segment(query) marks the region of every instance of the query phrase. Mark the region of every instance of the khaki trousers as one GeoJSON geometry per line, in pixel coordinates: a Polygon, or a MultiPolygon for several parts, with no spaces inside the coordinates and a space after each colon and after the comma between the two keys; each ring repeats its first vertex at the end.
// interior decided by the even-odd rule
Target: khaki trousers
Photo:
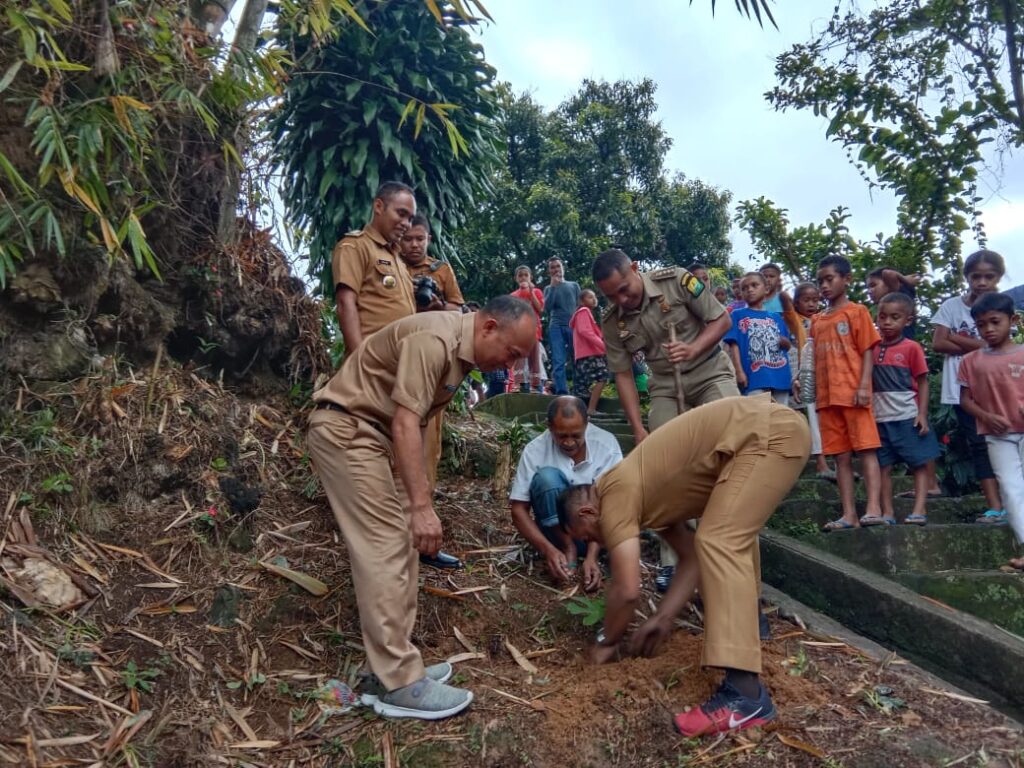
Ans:
{"type": "Polygon", "coordinates": [[[761,669],[761,653],[756,606],[759,598],[759,554],[758,535],[765,523],[797,480],[809,454],[810,438],[806,420],[792,409],[773,409],[770,419],[770,433],[766,454],[739,453],[724,469],[709,498],[696,532],[696,552],[700,570],[700,581],[705,611],[705,637],[702,665],[731,668],[759,673],[761,669]]]}
{"type": "MultiPolygon", "coordinates": [[[[719,353],[697,368],[682,374],[684,401],[681,409],[675,389],[674,376],[658,374],[653,377],[650,389],[651,405],[648,415],[649,430],[653,431],[687,410],[728,397],[740,396],[733,368],[727,354],[719,353]]],[[[676,552],[662,540],[660,551],[661,566],[675,566],[679,562],[676,552]]]]}
{"type": "Polygon", "coordinates": [[[307,444],[315,470],[320,478],[348,550],[364,645],[370,667],[389,691],[406,686],[425,676],[421,655],[410,640],[416,617],[418,585],[418,553],[413,549],[406,493],[394,469],[391,447],[383,435],[368,424],[346,414],[328,410],[315,410],[309,420],[307,444]]]}
{"type": "Polygon", "coordinates": [[[429,419],[425,428],[424,443],[424,450],[429,489],[432,496],[437,484],[438,467],[442,452],[442,432],[445,411],[442,409],[429,419]]]}

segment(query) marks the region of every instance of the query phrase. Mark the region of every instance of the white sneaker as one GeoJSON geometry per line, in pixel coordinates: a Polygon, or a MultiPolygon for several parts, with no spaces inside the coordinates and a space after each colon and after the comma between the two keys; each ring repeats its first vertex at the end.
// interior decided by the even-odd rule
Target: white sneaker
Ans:
{"type": "MultiPolygon", "coordinates": [[[[370,706],[377,702],[380,696],[387,692],[378,678],[372,671],[361,681],[360,688],[366,692],[361,694],[360,700],[363,705],[370,706]]],[[[454,675],[454,670],[451,664],[447,662],[443,662],[426,667],[425,672],[426,677],[440,683],[445,683],[454,675]]]]}
{"type": "Polygon", "coordinates": [[[413,718],[427,720],[437,720],[452,716],[465,710],[473,700],[472,692],[440,683],[427,676],[410,685],[388,692],[380,696],[373,706],[375,712],[386,717],[399,718],[413,718]]]}

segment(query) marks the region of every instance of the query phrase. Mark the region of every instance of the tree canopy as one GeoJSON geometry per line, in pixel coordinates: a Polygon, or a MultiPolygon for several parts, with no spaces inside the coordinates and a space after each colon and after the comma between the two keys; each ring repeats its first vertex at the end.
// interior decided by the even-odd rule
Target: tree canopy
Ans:
{"type": "Polygon", "coordinates": [[[865,13],[855,4],[839,5],[824,31],[806,44],[797,45],[776,59],[777,86],[766,96],[776,109],[808,109],[829,119],[826,133],[847,148],[850,158],[871,185],[894,191],[899,203],[897,232],[885,248],[890,259],[940,268],[959,265],[962,235],[973,222],[978,238],[985,239],[977,219],[977,177],[984,164],[983,145],[994,142],[998,149],[1011,150],[1024,144],[1024,92],[1022,62],[1024,50],[1024,2],[1020,0],[979,0],[973,3],[944,0],[890,0],[865,13]]]}
{"type": "Polygon", "coordinates": [[[499,125],[505,149],[504,161],[491,175],[492,192],[457,234],[458,255],[466,267],[465,292],[477,299],[509,290],[514,267],[521,263],[541,272],[548,257],[559,256],[568,266],[574,279],[587,278],[593,257],[610,246],[620,246],[646,266],[689,263],[698,260],[724,267],[729,255],[729,193],[681,175],[669,178],[663,162],[672,142],[656,119],[655,84],[650,80],[611,83],[586,80],[575,94],[549,113],[525,94],[515,95],[507,85],[502,87],[499,125]]]}

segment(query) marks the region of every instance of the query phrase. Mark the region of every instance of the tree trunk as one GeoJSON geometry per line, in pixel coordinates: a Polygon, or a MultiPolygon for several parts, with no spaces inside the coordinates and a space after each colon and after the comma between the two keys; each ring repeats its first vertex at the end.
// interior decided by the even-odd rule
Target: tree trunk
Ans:
{"type": "MultiPolygon", "coordinates": [[[[244,67],[244,61],[254,50],[268,5],[268,0],[246,0],[235,35],[229,60],[227,65],[229,69],[234,66],[244,67]]],[[[241,170],[234,163],[228,162],[227,171],[222,193],[218,225],[218,239],[223,243],[227,244],[236,242],[238,234],[236,224],[236,216],[241,187],[241,170]]],[[[235,135],[235,145],[239,155],[243,155],[245,139],[241,123],[235,135]]]]}

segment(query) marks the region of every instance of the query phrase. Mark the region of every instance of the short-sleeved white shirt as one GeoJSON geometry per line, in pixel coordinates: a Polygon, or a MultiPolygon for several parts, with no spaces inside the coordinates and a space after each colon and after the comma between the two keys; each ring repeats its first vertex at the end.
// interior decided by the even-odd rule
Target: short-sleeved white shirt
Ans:
{"type": "Polygon", "coordinates": [[[509,495],[510,500],[528,502],[530,484],[538,469],[545,467],[553,467],[562,471],[571,485],[591,484],[603,473],[620,462],[623,457],[621,449],[614,435],[592,424],[588,424],[585,435],[587,450],[585,459],[577,464],[559,449],[549,429],[531,441],[523,449],[509,495]]]}
{"type": "MultiPolygon", "coordinates": [[[[943,326],[949,329],[951,335],[965,336],[972,338],[980,338],[973,318],[970,313],[970,309],[960,295],[944,301],[930,321],[933,326],[943,326]]],[[[958,380],[959,368],[963,355],[945,355],[943,362],[941,396],[941,403],[959,405],[961,385],[958,380]]]]}

